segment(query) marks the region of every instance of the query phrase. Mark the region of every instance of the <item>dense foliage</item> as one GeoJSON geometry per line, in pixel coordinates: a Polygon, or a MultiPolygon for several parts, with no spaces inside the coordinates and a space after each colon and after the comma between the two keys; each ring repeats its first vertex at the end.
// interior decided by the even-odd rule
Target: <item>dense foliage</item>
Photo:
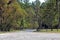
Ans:
{"type": "Polygon", "coordinates": [[[4,31],[17,30],[24,29],[22,28],[27,29],[27,28],[30,29],[38,29],[47,28],[45,29],[50,28],[52,29],[57,28],[57,29],[60,28],[60,10],[59,12],[60,8],[60,1],[56,0],[46,0],[46,1],[42,3],[38,0],[35,1],[31,3],[30,4],[29,0],[0,0],[0,31],[4,31]]]}

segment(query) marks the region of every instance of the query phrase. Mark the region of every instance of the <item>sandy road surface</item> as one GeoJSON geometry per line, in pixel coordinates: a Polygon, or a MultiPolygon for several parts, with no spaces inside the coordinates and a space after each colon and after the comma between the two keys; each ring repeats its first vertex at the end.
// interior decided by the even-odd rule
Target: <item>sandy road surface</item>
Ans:
{"type": "Polygon", "coordinates": [[[56,33],[44,33],[32,32],[27,32],[22,31],[18,32],[6,33],[0,34],[0,40],[60,40],[60,34],[56,33]]]}

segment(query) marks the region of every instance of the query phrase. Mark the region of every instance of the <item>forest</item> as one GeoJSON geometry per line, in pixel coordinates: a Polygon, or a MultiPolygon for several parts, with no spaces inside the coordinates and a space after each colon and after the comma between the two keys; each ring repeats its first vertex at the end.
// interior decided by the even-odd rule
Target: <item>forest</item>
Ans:
{"type": "Polygon", "coordinates": [[[51,31],[54,29],[60,29],[60,1],[58,0],[44,0],[46,1],[42,3],[38,0],[32,1],[34,2],[28,2],[31,0],[0,0],[0,31],[5,31],[16,30],[29,29],[37,29],[38,32],[38,29],[51,29],[51,31]]]}

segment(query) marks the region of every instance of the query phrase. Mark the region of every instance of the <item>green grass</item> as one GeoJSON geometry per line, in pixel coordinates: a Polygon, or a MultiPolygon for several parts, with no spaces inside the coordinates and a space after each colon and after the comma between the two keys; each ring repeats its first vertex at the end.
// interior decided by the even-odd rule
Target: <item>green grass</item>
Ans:
{"type": "Polygon", "coordinates": [[[5,32],[7,31],[0,31],[0,34],[5,33],[17,32],[21,31],[19,30],[13,30],[9,31],[5,32]]]}
{"type": "Polygon", "coordinates": [[[59,28],[57,32],[57,29],[53,29],[53,31],[50,30],[52,29],[46,29],[48,30],[44,29],[40,29],[42,30],[39,30],[39,32],[43,32],[54,33],[60,33],[60,29],[59,28]]]}
{"type": "MultiPolygon", "coordinates": [[[[57,29],[53,29],[53,31],[50,30],[52,29],[46,29],[48,30],[44,29],[42,29],[37,32],[40,32],[51,33],[60,33],[60,29],[59,28],[57,32],[57,29]]],[[[19,30],[10,30],[12,31],[7,32],[9,31],[5,32],[0,32],[0,34],[5,33],[17,32],[21,31],[19,30]]],[[[35,32],[36,32],[36,31],[35,30],[35,32]]]]}

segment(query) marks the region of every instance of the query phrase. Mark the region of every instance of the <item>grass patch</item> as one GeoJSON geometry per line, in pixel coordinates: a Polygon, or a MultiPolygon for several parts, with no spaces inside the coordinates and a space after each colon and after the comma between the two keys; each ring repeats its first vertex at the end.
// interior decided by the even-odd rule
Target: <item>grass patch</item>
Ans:
{"type": "Polygon", "coordinates": [[[42,29],[40,30],[39,31],[39,32],[43,32],[54,33],[60,33],[60,29],[59,28],[57,32],[57,29],[53,29],[53,31],[50,30],[52,29],[42,29]]]}
{"type": "Polygon", "coordinates": [[[17,32],[21,30],[12,30],[10,31],[0,31],[0,34],[5,33],[17,32]]]}

